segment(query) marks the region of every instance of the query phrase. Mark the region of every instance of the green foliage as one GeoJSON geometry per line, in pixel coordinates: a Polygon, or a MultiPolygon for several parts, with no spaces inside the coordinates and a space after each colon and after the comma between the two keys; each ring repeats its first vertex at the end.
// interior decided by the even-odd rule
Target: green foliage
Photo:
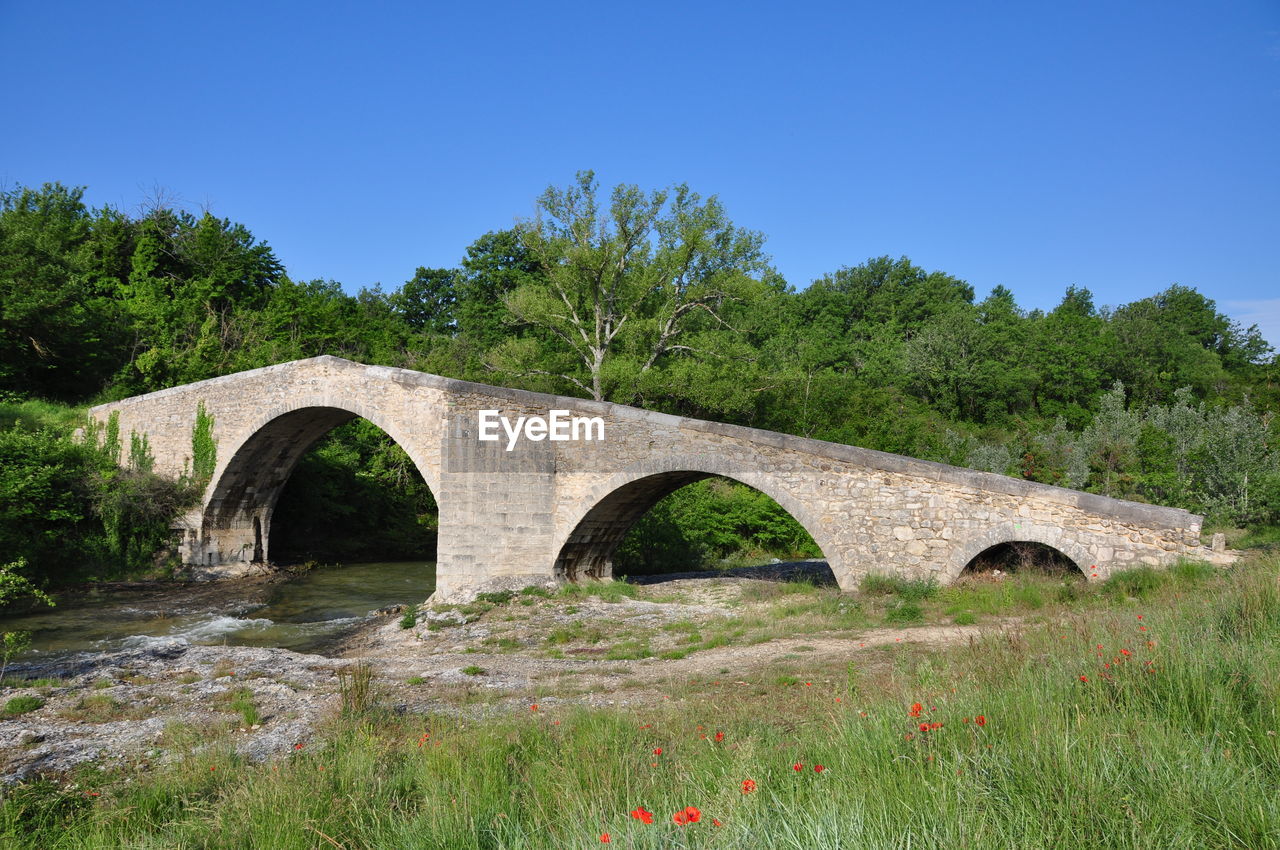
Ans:
{"type": "Polygon", "coordinates": [[[402,630],[406,630],[415,626],[417,622],[417,618],[415,609],[411,608],[406,611],[399,621],[399,626],[402,630]]]}
{"type": "Polygon", "coordinates": [[[4,706],[4,714],[10,717],[17,716],[41,708],[45,702],[42,698],[32,695],[25,695],[12,698],[7,701],[4,706]]]}
{"type": "Polygon", "coordinates": [[[765,494],[736,482],[718,478],[700,481],[680,489],[661,500],[632,527],[615,553],[615,572],[642,574],[690,570],[713,566],[729,555],[745,553],[762,558],[798,559],[821,557],[821,552],[806,531],[784,510],[765,494]]]}
{"type": "Polygon", "coordinates": [[[917,579],[910,579],[892,574],[870,573],[862,578],[858,589],[864,594],[875,596],[893,595],[904,601],[915,602],[931,598],[939,592],[938,584],[931,578],[917,579]]]}
{"type": "MultiPolygon", "coordinates": [[[[1236,527],[1280,522],[1280,361],[1254,328],[1237,326],[1206,296],[1183,284],[1117,308],[1098,308],[1089,289],[1072,286],[1050,312],[1023,310],[1004,286],[976,303],[972,285],[951,275],[883,255],[842,267],[798,292],[768,265],[761,234],[736,226],[716,197],[702,198],[681,184],[655,193],[622,184],[604,199],[592,173],[582,171],[572,185],[543,193],[535,220],[483,234],[468,247],[456,268],[421,268],[393,292],[374,287],[349,296],[338,282],[290,280],[271,248],[240,222],[157,205],[138,216],[84,206],[84,190],[56,183],[0,193],[0,547],[26,557],[41,580],[142,568],[166,544],[163,515],[185,498],[148,481],[153,461],[145,439],[109,422],[98,454],[69,440],[77,413],[38,399],[79,401],[132,394],[323,353],[450,376],[638,404],[651,409],[847,443],[1120,497],[1183,507],[1236,527]]],[[[323,440],[298,466],[272,527],[286,535],[271,551],[299,558],[424,557],[432,545],[435,505],[404,456],[371,427],[354,426],[323,440]]],[[[805,532],[775,504],[745,487],[708,481],[672,494],[636,525],[616,555],[620,572],[695,569],[731,557],[818,557],[805,532]]],[[[203,486],[217,464],[212,419],[201,409],[192,438],[191,481],[203,486]]]]}
{"type": "Polygon", "coordinates": [[[197,403],[196,415],[192,433],[192,476],[197,486],[203,487],[210,481],[217,464],[217,450],[216,441],[213,436],[214,418],[207,412],[203,400],[197,403]]]}
{"type": "Polygon", "coordinates": [[[913,602],[901,601],[885,610],[885,623],[904,625],[919,623],[923,621],[923,612],[920,606],[913,602]]]}
{"type": "Polygon", "coordinates": [[[117,467],[120,445],[118,437],[113,441],[110,421],[101,441],[76,439],[60,415],[51,420],[55,427],[18,425],[0,431],[0,550],[22,556],[39,584],[62,583],[86,575],[117,575],[126,571],[155,568],[154,555],[167,547],[172,519],[192,501],[190,489],[150,473],[145,446],[139,445],[131,470],[117,467]]]}
{"type": "Polygon", "coordinates": [[[380,429],[361,418],[334,429],[301,459],[283,490],[274,515],[271,548],[273,560],[283,563],[320,559],[355,561],[433,559],[438,522],[435,500],[409,456],[380,429]]]}
{"type": "Polygon", "coordinates": [[[1103,584],[1103,591],[1124,598],[1145,599],[1159,589],[1166,579],[1166,573],[1145,566],[1114,572],[1103,584]]]}

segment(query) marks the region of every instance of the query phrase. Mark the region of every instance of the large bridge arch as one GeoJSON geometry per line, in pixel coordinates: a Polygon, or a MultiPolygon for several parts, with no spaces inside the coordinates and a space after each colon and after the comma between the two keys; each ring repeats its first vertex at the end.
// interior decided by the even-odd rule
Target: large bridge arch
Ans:
{"type": "Polygon", "coordinates": [[[191,560],[204,564],[268,561],[272,518],[280,495],[299,461],[324,435],[341,425],[361,417],[377,427],[404,450],[434,496],[439,496],[439,470],[426,459],[414,439],[381,413],[359,402],[327,395],[293,398],[243,424],[237,442],[225,450],[218,445],[218,462],[203,496],[198,539],[189,541],[187,547],[199,550],[191,560]]]}
{"type": "Polygon", "coordinates": [[[572,581],[581,578],[608,578],[612,576],[612,557],[628,530],[662,498],[691,483],[713,477],[720,477],[749,486],[774,500],[808,532],[831,566],[842,587],[852,588],[852,577],[839,558],[840,553],[826,525],[807,503],[787,488],[784,479],[764,473],[743,471],[740,464],[729,464],[713,456],[677,456],[648,463],[611,475],[594,485],[557,515],[554,549],[557,554],[553,569],[555,579],[572,581]]]}

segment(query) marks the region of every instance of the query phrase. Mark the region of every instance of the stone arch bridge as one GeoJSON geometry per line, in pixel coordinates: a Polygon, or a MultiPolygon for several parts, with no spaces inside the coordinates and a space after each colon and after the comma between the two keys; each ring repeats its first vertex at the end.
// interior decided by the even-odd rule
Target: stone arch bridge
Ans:
{"type": "Polygon", "coordinates": [[[773,498],[813,535],[843,589],[853,589],[863,575],[877,571],[952,582],[975,555],[996,544],[1024,541],[1046,544],[1062,552],[1089,577],[1103,579],[1114,569],[1144,564],[1156,566],[1207,554],[1200,541],[1201,518],[1182,510],[1135,503],[850,446],[657,413],[626,406],[481,385],[407,370],[364,365],[323,355],[181,386],[92,408],[91,417],[104,425],[115,418],[125,447],[130,435],[145,436],[158,473],[177,476],[191,470],[197,409],[212,417],[217,463],[200,505],[183,519],[179,548],[184,562],[209,575],[234,575],[266,559],[275,502],[297,461],[315,441],[338,424],[362,416],[383,430],[407,452],[440,504],[436,600],[463,599],[479,590],[611,575],[611,555],[631,524],[671,491],[704,477],[723,476],[749,485],[773,498]]]}

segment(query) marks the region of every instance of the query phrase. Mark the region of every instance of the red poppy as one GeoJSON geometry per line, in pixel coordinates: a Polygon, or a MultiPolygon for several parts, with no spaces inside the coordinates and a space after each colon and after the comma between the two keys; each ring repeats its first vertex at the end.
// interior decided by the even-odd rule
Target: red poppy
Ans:
{"type": "Polygon", "coordinates": [[[1137,619],[1140,620],[1144,619],[1143,618],[1143,615],[1137,615],[1137,619]]]}
{"type": "Polygon", "coordinates": [[[922,703],[917,702],[913,703],[909,711],[909,716],[914,717],[919,717],[923,709],[922,703]]]}
{"type": "Polygon", "coordinates": [[[653,749],[653,751],[652,751],[654,755],[660,755],[663,753],[663,749],[660,747],[658,747],[653,749]]]}
{"type": "Polygon", "coordinates": [[[934,722],[929,724],[929,729],[937,729],[943,727],[943,722],[934,722]]]}
{"type": "Polygon", "coordinates": [[[814,765],[814,772],[819,773],[823,772],[826,768],[821,764],[814,765]]]}
{"type": "Polygon", "coordinates": [[[930,724],[926,723],[921,723],[919,726],[919,731],[924,732],[928,731],[930,728],[930,724]]]}
{"type": "Polygon", "coordinates": [[[975,719],[975,723],[979,726],[985,726],[986,720],[985,715],[978,715],[975,719]]]}
{"type": "Polygon", "coordinates": [[[722,731],[717,731],[714,736],[714,740],[718,743],[723,741],[725,736],[722,731]]]}
{"type": "Polygon", "coordinates": [[[674,813],[672,817],[673,822],[682,826],[687,824],[690,822],[688,816],[685,811],[681,810],[674,813]]]}
{"type": "Polygon", "coordinates": [[[684,813],[689,822],[696,823],[700,821],[701,817],[701,813],[699,809],[693,806],[689,806],[685,808],[684,813]]]}
{"type": "Polygon", "coordinates": [[[717,819],[713,818],[712,821],[713,825],[717,827],[722,827],[723,825],[724,824],[717,819]]]}
{"type": "Polygon", "coordinates": [[[1145,626],[1139,626],[1139,630],[1144,632],[1148,630],[1146,628],[1145,626]]]}
{"type": "Polygon", "coordinates": [[[1080,681],[1086,683],[1090,681],[1086,675],[1081,675],[1079,678],[1080,681]]]}
{"type": "Polygon", "coordinates": [[[757,783],[751,779],[744,779],[741,784],[741,789],[743,794],[747,794],[753,792],[757,789],[757,783]]]}
{"type": "Polygon", "coordinates": [[[600,843],[606,844],[611,843],[611,837],[609,833],[604,833],[600,835],[600,843]]]}
{"type": "Polygon", "coordinates": [[[537,711],[538,709],[538,704],[531,704],[529,708],[530,708],[531,711],[537,711]]]}
{"type": "Polygon", "coordinates": [[[1130,651],[1126,649],[1122,649],[1121,652],[1122,655],[1127,657],[1133,655],[1130,651]]]}
{"type": "Polygon", "coordinates": [[[642,806],[635,809],[630,812],[631,817],[647,824],[653,823],[653,813],[645,810],[642,806]]]}

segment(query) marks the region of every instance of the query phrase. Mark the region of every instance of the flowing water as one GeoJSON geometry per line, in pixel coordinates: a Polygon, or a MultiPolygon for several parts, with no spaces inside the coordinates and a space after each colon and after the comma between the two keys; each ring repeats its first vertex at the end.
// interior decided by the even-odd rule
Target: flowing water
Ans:
{"type": "Polygon", "coordinates": [[[32,649],[19,658],[23,661],[49,661],[85,653],[141,647],[151,643],[181,638],[195,644],[264,646],[323,653],[365,621],[373,610],[394,604],[423,602],[434,589],[435,563],[394,562],[319,567],[286,581],[238,580],[199,584],[105,587],[59,597],[55,608],[38,608],[30,613],[0,618],[0,632],[20,630],[32,633],[32,649]]]}

